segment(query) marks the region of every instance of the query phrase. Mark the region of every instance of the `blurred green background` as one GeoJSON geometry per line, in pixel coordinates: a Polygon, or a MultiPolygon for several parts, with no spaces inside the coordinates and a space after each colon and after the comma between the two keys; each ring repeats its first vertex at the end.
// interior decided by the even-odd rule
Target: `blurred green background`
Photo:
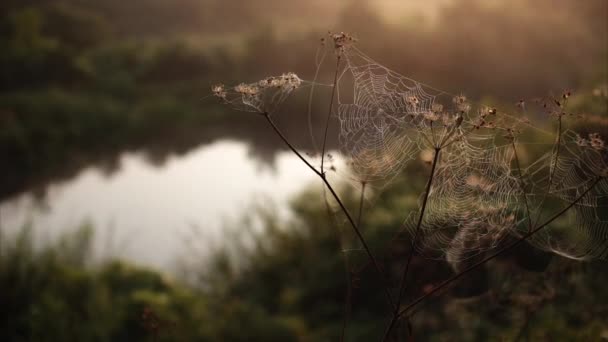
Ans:
{"type": "MultiPolygon", "coordinates": [[[[319,187],[306,178],[291,198],[275,205],[240,206],[235,203],[220,243],[204,244],[205,253],[183,250],[180,263],[169,271],[132,258],[94,253],[99,226],[80,216],[57,224],[71,225],[43,242],[36,234],[52,228],[34,225],[37,210],[20,206],[23,195],[52,208],[54,197],[47,192],[57,184],[68,184],[86,169],[101,170],[108,178],[120,173],[124,154],[138,153],[162,175],[171,163],[203,147],[228,139],[246,146],[250,164],[273,168],[284,148],[256,116],[234,112],[209,98],[211,84],[237,84],[292,70],[308,81],[314,78],[316,50],[328,30],[352,32],[362,50],[387,67],[435,87],[512,109],[516,102],[574,89],[570,110],[584,114],[586,119],[569,123],[572,127],[608,133],[608,3],[604,0],[493,0],[375,1],[353,0],[326,1],[244,0],[103,0],[3,0],[0,6],[0,170],[0,341],[337,341],[342,330],[347,284],[341,250],[353,237],[327,213],[319,187]],[[6,230],[16,212],[30,220],[6,230]]],[[[416,340],[489,340],[594,341],[608,338],[608,274],[605,262],[579,263],[555,257],[543,272],[532,272],[509,258],[494,261],[458,289],[426,306],[413,320],[416,340]],[[454,299],[461,292],[480,286],[489,293],[476,299],[454,299]]],[[[386,249],[387,235],[396,231],[423,189],[427,170],[420,160],[365,207],[364,231],[389,272],[397,271],[409,243],[401,241],[386,249]]],[[[373,341],[381,335],[388,313],[372,270],[364,268],[356,277],[347,341],[373,341]]],[[[307,93],[295,97],[275,119],[300,149],[312,151],[310,134],[305,131],[307,93]]],[[[416,275],[411,297],[451,274],[447,264],[415,257],[411,274],[416,275]]],[[[320,92],[313,103],[312,125],[319,137],[329,94],[320,92]]],[[[100,185],[80,199],[92,213],[104,205],[100,185]]],[[[197,199],[203,207],[220,197],[223,189],[214,189],[197,199]]],[[[357,192],[344,185],[343,192],[353,210],[357,209],[357,192]]],[[[215,172],[209,164],[187,181],[193,184],[215,172]]],[[[330,83],[332,69],[323,67],[318,81],[330,83]]],[[[145,227],[144,218],[133,213],[128,219],[145,227]]],[[[335,123],[329,149],[338,149],[335,123]]],[[[539,114],[533,119],[550,128],[550,120],[539,114]]],[[[150,192],[150,198],[163,197],[164,193],[150,192]]],[[[183,216],[176,203],[173,216],[183,216]]],[[[246,203],[253,193],[241,194],[246,203]]],[[[268,193],[284,190],[270,187],[268,193]]]]}

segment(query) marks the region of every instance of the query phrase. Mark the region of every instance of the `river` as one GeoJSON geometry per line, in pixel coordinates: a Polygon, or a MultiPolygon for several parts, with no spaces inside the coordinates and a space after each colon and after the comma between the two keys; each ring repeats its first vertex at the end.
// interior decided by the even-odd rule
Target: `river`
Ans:
{"type": "Polygon", "coordinates": [[[140,153],[129,152],[121,155],[118,169],[109,174],[98,167],[86,167],[71,179],[50,185],[42,198],[29,191],[0,202],[0,223],[5,235],[10,235],[28,224],[32,225],[38,241],[51,241],[85,223],[91,223],[95,229],[93,248],[97,258],[123,258],[138,264],[172,270],[177,256],[184,252],[184,239],[191,239],[193,226],[203,233],[203,244],[221,242],[223,229],[239,220],[254,204],[269,206],[283,215],[289,215],[287,201],[316,179],[315,175],[288,151],[276,152],[272,163],[254,158],[247,144],[233,140],[218,140],[212,143],[200,146],[183,155],[171,157],[161,165],[153,165],[140,153]]]}

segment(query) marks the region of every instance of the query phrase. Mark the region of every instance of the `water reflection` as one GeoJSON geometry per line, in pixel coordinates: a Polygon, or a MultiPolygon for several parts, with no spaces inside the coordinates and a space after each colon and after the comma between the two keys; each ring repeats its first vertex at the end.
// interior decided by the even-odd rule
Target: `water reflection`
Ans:
{"type": "Polygon", "coordinates": [[[89,221],[96,227],[95,246],[98,255],[111,255],[127,258],[136,262],[168,269],[172,263],[172,259],[183,246],[181,239],[192,224],[199,226],[209,238],[218,237],[224,221],[236,219],[253,202],[259,205],[275,203],[279,210],[286,210],[284,202],[314,179],[314,175],[302,165],[300,161],[288,152],[278,152],[272,165],[258,161],[251,157],[246,144],[234,141],[221,140],[208,145],[201,146],[183,155],[172,157],[161,166],[151,166],[141,154],[128,153],[121,156],[119,170],[110,175],[97,168],[85,169],[69,182],[50,186],[42,204],[31,192],[3,201],[0,205],[0,216],[3,229],[12,233],[30,221],[42,239],[56,238],[59,233],[78,226],[85,220],[89,221]]]}

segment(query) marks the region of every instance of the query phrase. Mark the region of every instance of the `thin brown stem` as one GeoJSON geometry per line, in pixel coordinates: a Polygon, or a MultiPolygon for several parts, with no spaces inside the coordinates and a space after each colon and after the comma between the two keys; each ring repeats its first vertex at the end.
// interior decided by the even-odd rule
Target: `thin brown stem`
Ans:
{"type": "Polygon", "coordinates": [[[400,288],[396,303],[396,307],[388,327],[385,332],[383,341],[387,341],[393,328],[399,317],[399,307],[407,286],[407,277],[415,249],[415,247],[424,217],[430,193],[434,178],[439,156],[441,149],[436,147],[434,151],[434,155],[431,172],[429,176],[425,191],[423,202],[412,240],[411,246],[401,279],[399,288],[400,288]]]}
{"type": "Polygon", "coordinates": [[[326,119],[324,135],[322,147],[321,160],[321,173],[324,173],[324,161],[326,149],[326,145],[328,133],[329,121],[331,116],[335,94],[337,86],[337,81],[339,70],[341,59],[341,55],[338,55],[337,58],[336,67],[334,77],[332,92],[328,111],[326,119]]]}
{"type": "Polygon", "coordinates": [[[554,215],[540,226],[525,234],[520,238],[496,252],[490,255],[459,273],[449,278],[438,285],[430,291],[413,301],[405,308],[399,312],[399,316],[402,316],[417,305],[433,295],[450,284],[463,277],[467,274],[490,261],[491,260],[505,253],[522,243],[541,230],[550,224],[574,206],[588,194],[603,178],[601,176],[596,178],[590,186],[583,193],[567,206],[554,215]]]}
{"type": "Polygon", "coordinates": [[[381,278],[383,285],[384,291],[388,301],[393,309],[395,308],[395,304],[386,284],[386,278],[379,265],[377,261],[363,236],[358,227],[354,221],[348,210],[344,205],[335,191],[324,175],[323,174],[322,178],[325,184],[332,194],[334,198],[337,202],[346,216],[359,240],[363,246],[366,252],[376,271],[381,278]]]}
{"type": "Polygon", "coordinates": [[[264,116],[275,132],[281,139],[316,175],[320,177],[336,201],[347,218],[370,260],[374,266],[375,270],[383,281],[383,288],[388,302],[393,309],[395,308],[394,302],[387,285],[385,276],[372,252],[349,211],[348,210],[325,176],[325,174],[320,172],[311,165],[292,145],[276,125],[268,113],[265,113],[264,116]]]}
{"type": "Polygon", "coordinates": [[[288,140],[278,128],[268,113],[263,113],[264,116],[275,132],[294,154],[308,166],[313,172],[319,176],[323,175],[311,165],[295,148],[288,140]]]}

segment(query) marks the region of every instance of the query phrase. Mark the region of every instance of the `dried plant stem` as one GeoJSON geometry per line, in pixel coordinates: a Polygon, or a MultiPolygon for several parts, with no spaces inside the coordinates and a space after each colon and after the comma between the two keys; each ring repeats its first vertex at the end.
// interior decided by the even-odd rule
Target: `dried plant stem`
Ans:
{"type": "Polygon", "coordinates": [[[339,70],[341,59],[341,55],[338,55],[336,65],[332,90],[329,107],[326,119],[324,134],[323,143],[322,142],[321,163],[320,172],[324,175],[324,161],[326,149],[326,145],[328,133],[329,122],[333,108],[333,104],[335,96],[335,92],[337,87],[337,82],[339,70]]]}
{"type": "Polygon", "coordinates": [[[524,235],[515,241],[471,266],[459,273],[449,278],[438,285],[430,291],[413,301],[397,314],[401,316],[405,314],[414,307],[435,294],[448,285],[454,282],[462,277],[493,259],[505,253],[522,243],[541,230],[550,224],[565,213],[583,199],[604,177],[598,176],[592,183],[583,193],[567,206],[554,215],[544,223],[524,235]]]}
{"type": "Polygon", "coordinates": [[[415,247],[424,217],[425,212],[434,178],[437,164],[441,149],[441,148],[435,146],[434,153],[434,159],[433,157],[431,172],[428,179],[426,187],[422,205],[412,240],[411,246],[401,279],[400,281],[399,292],[396,303],[396,307],[388,327],[386,329],[383,341],[387,341],[393,328],[399,317],[399,308],[404,294],[407,287],[407,277],[415,249],[415,247]]]}
{"type": "Polygon", "coordinates": [[[527,216],[528,226],[528,232],[530,232],[533,228],[530,210],[525,187],[523,176],[521,169],[516,147],[515,143],[512,139],[512,147],[513,149],[515,162],[518,173],[519,182],[522,193],[523,198],[527,216]]]}
{"type": "Polygon", "coordinates": [[[388,302],[393,309],[395,308],[395,304],[386,284],[386,278],[366,241],[350,213],[327,179],[325,174],[320,172],[309,163],[295,148],[283,134],[274,122],[268,113],[263,113],[264,116],[277,135],[278,135],[294,154],[300,158],[316,175],[320,177],[336,201],[347,218],[368,256],[378,274],[382,280],[383,288],[388,302]]]}

